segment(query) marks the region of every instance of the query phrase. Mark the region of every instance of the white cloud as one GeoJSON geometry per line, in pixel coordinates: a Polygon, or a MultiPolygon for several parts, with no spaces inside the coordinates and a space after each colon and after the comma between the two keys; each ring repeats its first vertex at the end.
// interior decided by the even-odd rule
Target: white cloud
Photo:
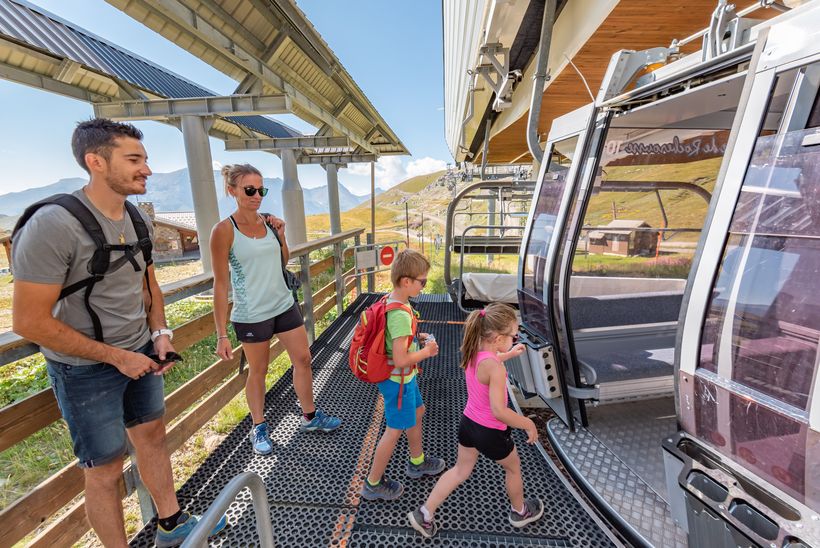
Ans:
{"type": "MultiPolygon", "coordinates": [[[[375,169],[376,185],[384,189],[389,188],[409,178],[446,169],[446,162],[429,157],[412,160],[406,163],[399,156],[381,156],[376,164],[375,169]]],[[[370,172],[370,164],[359,163],[361,164],[350,164],[347,170],[350,175],[367,177],[369,180],[370,172]]]]}
{"type": "Polygon", "coordinates": [[[412,177],[445,170],[447,165],[445,161],[432,158],[433,157],[425,157],[419,159],[410,161],[407,166],[406,171],[408,177],[412,177]]]}

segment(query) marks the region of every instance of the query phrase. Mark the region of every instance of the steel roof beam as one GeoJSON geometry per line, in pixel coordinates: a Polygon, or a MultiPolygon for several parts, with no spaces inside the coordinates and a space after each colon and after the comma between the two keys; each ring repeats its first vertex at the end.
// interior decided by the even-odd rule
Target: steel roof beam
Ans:
{"type": "Polygon", "coordinates": [[[351,163],[367,163],[377,161],[378,157],[372,154],[344,154],[342,155],[302,155],[297,159],[297,163],[301,164],[324,165],[330,164],[343,165],[351,163]]]}
{"type": "MultiPolygon", "coordinates": [[[[284,79],[254,53],[246,50],[208,22],[195,11],[178,0],[153,0],[149,3],[144,0],[133,0],[131,4],[138,4],[148,12],[200,40],[210,48],[211,52],[225,58],[231,63],[242,70],[256,75],[263,81],[276,89],[283,91],[293,99],[295,110],[301,110],[329,125],[339,133],[348,137],[353,142],[374,153],[378,152],[375,147],[366,141],[361,134],[346,126],[333,117],[332,114],[316,103],[284,79]]],[[[120,3],[116,0],[107,0],[116,5],[120,3]]]]}
{"type": "Polygon", "coordinates": [[[34,73],[24,69],[0,62],[0,78],[15,82],[32,87],[87,102],[97,102],[104,101],[109,98],[104,95],[93,93],[83,88],[62,82],[58,80],[45,75],[34,73]]]}
{"type": "Polygon", "coordinates": [[[171,99],[140,100],[93,104],[95,116],[123,121],[128,120],[163,120],[187,115],[208,116],[250,116],[262,114],[284,114],[290,112],[291,105],[290,98],[283,94],[275,95],[235,95],[219,97],[206,97],[171,99]]]}
{"type": "Polygon", "coordinates": [[[255,139],[229,139],[225,141],[225,150],[230,151],[265,150],[271,151],[289,149],[317,148],[338,147],[345,147],[349,146],[349,141],[347,137],[328,137],[306,136],[303,137],[269,138],[255,139]]]}

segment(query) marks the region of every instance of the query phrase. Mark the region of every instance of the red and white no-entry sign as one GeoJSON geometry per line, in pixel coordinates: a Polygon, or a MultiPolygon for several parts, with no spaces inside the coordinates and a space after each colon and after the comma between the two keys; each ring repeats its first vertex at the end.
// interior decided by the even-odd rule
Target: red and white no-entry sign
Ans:
{"type": "Polygon", "coordinates": [[[391,265],[393,261],[395,254],[393,247],[388,246],[382,248],[380,254],[380,260],[383,266],[387,266],[391,265]]]}

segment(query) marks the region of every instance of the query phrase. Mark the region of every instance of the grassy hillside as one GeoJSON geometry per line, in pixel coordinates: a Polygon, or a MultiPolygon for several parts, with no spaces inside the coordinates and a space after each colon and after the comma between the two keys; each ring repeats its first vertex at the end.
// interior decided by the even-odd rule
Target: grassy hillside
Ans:
{"type": "MultiPolygon", "coordinates": [[[[592,197],[585,221],[585,225],[602,226],[612,221],[612,203],[615,202],[618,219],[643,220],[653,227],[663,227],[663,219],[655,194],[644,192],[605,192],[592,197]]],[[[606,168],[606,180],[631,181],[680,181],[693,183],[710,192],[714,189],[716,175],[722,158],[714,158],[690,163],[633,167],[629,166],[611,167],[606,168]]],[[[701,197],[687,190],[666,190],[660,192],[668,220],[669,227],[686,228],[701,228],[709,205],[701,197]]],[[[669,241],[686,242],[693,242],[698,240],[698,233],[680,233],[671,237],[669,241]]]]}
{"type": "MultiPolygon", "coordinates": [[[[404,203],[408,204],[411,224],[419,222],[421,211],[433,216],[425,219],[425,238],[437,231],[443,233],[444,229],[443,220],[450,194],[444,186],[434,184],[444,173],[443,171],[411,178],[376,196],[376,216],[377,239],[381,241],[403,239],[406,231],[405,208],[404,203]]],[[[370,228],[370,200],[340,214],[343,230],[359,227],[370,228]]],[[[306,216],[307,231],[315,236],[328,233],[330,223],[328,214],[306,216]]],[[[415,235],[416,229],[411,227],[411,239],[415,235]]]]}

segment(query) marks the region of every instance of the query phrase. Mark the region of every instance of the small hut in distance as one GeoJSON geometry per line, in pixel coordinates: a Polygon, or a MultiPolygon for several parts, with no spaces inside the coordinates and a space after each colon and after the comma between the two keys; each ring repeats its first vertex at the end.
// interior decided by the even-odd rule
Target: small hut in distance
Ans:
{"type": "Polygon", "coordinates": [[[657,230],[647,230],[652,227],[644,220],[622,220],[618,219],[611,222],[604,227],[598,227],[587,234],[587,252],[595,254],[605,254],[625,256],[651,256],[656,253],[659,234],[657,230]]]}

